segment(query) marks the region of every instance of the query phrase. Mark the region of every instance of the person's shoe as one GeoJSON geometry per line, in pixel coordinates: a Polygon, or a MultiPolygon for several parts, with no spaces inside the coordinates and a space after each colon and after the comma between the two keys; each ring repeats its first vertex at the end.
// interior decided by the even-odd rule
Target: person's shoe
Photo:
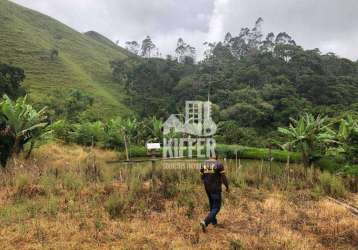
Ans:
{"type": "Polygon", "coordinates": [[[206,229],[207,225],[206,225],[205,221],[201,221],[200,224],[201,227],[203,232],[206,233],[206,229]]]}

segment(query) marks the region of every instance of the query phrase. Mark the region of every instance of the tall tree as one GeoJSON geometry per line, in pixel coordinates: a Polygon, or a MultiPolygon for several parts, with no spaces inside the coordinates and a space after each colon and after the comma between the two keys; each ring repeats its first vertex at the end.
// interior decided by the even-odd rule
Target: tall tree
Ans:
{"type": "Polygon", "coordinates": [[[295,41],[292,38],[292,37],[285,32],[280,32],[277,36],[275,42],[277,44],[283,44],[296,45],[295,41]]]}
{"type": "Polygon", "coordinates": [[[257,19],[254,26],[249,34],[249,47],[252,49],[258,49],[261,44],[261,41],[263,36],[262,31],[262,26],[263,20],[261,17],[257,19]]]}
{"type": "Polygon", "coordinates": [[[227,32],[224,39],[224,45],[229,45],[232,39],[232,34],[229,32],[227,32]]]}
{"type": "Polygon", "coordinates": [[[152,41],[151,37],[149,36],[147,36],[142,42],[141,51],[141,55],[146,58],[150,58],[152,55],[152,53],[156,47],[156,46],[152,41]]]}
{"type": "Polygon", "coordinates": [[[264,52],[272,52],[274,48],[275,36],[273,32],[271,32],[267,34],[266,38],[263,42],[261,48],[264,52]]]}
{"type": "Polygon", "coordinates": [[[175,51],[177,55],[177,59],[179,63],[185,63],[190,64],[195,62],[196,53],[196,49],[188,44],[184,42],[185,41],[181,38],[179,38],[177,43],[177,47],[175,51]]]}
{"type": "Polygon", "coordinates": [[[136,55],[138,55],[140,47],[139,43],[136,41],[127,41],[126,44],[126,49],[132,53],[136,55]]]}

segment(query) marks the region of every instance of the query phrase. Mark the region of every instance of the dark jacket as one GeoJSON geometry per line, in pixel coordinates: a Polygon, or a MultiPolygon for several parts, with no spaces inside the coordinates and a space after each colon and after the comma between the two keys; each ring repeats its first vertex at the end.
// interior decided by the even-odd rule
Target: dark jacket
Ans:
{"type": "Polygon", "coordinates": [[[225,172],[223,164],[216,160],[206,160],[201,166],[200,172],[205,188],[206,191],[210,193],[218,193],[222,191],[221,187],[223,183],[228,189],[228,183],[225,174],[225,172]]]}

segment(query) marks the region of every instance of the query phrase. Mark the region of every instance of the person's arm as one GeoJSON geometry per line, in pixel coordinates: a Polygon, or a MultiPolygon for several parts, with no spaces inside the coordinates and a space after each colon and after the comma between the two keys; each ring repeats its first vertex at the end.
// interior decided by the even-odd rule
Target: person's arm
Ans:
{"type": "Polygon", "coordinates": [[[222,182],[226,188],[227,191],[229,191],[229,184],[225,174],[225,170],[223,165],[221,163],[219,169],[221,170],[219,171],[221,176],[222,182]]]}
{"type": "Polygon", "coordinates": [[[226,187],[226,191],[229,191],[229,184],[225,174],[224,172],[221,176],[222,177],[222,181],[225,187],[226,187]]]}

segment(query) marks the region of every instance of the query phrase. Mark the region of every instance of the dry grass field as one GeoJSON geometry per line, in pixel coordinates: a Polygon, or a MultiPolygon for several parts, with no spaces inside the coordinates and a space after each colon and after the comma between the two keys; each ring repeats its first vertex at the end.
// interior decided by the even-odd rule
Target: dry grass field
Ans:
{"type": "Polygon", "coordinates": [[[314,178],[302,177],[303,170],[296,166],[287,172],[261,171],[258,176],[252,169],[261,169],[253,163],[238,171],[230,170],[228,174],[232,188],[231,193],[224,193],[223,207],[218,217],[220,227],[209,227],[206,234],[201,232],[198,223],[206,214],[208,207],[206,197],[201,185],[199,175],[192,170],[168,170],[146,163],[135,164],[131,166],[120,163],[114,164],[105,163],[117,158],[117,153],[96,149],[90,150],[79,147],[51,144],[42,147],[36,151],[33,158],[27,161],[19,160],[13,162],[9,169],[1,173],[0,184],[0,249],[7,249],[358,249],[358,218],[342,206],[327,199],[327,194],[357,202],[357,197],[344,188],[343,181],[334,177],[318,173],[314,178]]]}

